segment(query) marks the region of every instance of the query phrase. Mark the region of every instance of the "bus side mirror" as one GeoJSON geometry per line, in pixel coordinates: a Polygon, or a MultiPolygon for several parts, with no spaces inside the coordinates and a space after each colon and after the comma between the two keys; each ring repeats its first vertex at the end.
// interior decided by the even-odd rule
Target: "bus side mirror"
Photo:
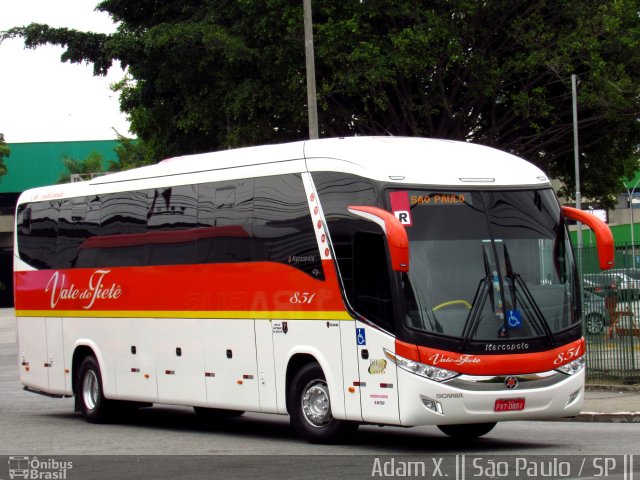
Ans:
{"type": "Polygon", "coordinates": [[[585,224],[593,231],[595,235],[599,261],[600,270],[606,270],[614,267],[614,243],[613,236],[610,229],[607,224],[594,215],[575,208],[565,206],[561,209],[565,216],[585,224]]]}
{"type": "Polygon", "coordinates": [[[391,257],[392,269],[399,272],[409,272],[409,243],[407,233],[404,227],[396,218],[393,214],[380,208],[368,206],[348,206],[348,211],[353,214],[374,222],[380,226],[383,230],[388,243],[391,257]]]}

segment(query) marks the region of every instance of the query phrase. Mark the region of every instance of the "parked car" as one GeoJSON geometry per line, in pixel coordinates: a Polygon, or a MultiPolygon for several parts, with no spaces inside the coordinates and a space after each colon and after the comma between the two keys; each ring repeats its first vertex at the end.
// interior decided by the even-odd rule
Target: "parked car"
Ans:
{"type": "Polygon", "coordinates": [[[589,334],[597,334],[601,332],[605,326],[608,326],[610,322],[610,318],[605,306],[605,298],[591,292],[585,291],[584,294],[584,302],[583,307],[585,331],[589,334]]]}
{"type": "Polygon", "coordinates": [[[621,268],[619,269],[612,269],[611,271],[612,273],[621,277],[622,287],[620,288],[630,290],[633,292],[633,299],[637,299],[640,298],[640,270],[633,268],[621,268]]]}
{"type": "Polygon", "coordinates": [[[640,298],[640,279],[634,278],[622,270],[613,270],[608,272],[584,274],[583,281],[584,291],[592,293],[604,297],[610,297],[614,295],[621,301],[631,301],[640,298]]]}
{"type": "Polygon", "coordinates": [[[616,279],[607,273],[594,273],[592,274],[584,274],[582,279],[583,283],[583,289],[585,293],[592,293],[601,297],[606,297],[616,293],[617,291],[616,279]]]}

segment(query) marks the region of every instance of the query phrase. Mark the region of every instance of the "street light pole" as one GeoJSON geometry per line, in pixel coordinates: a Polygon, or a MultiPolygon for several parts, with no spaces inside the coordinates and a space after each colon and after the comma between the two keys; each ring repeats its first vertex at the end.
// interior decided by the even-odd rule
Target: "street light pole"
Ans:
{"type": "MultiPolygon", "coordinates": [[[[571,78],[572,84],[572,99],[573,121],[574,153],[575,185],[575,191],[576,209],[581,210],[580,174],[579,161],[578,130],[577,103],[577,78],[576,74],[572,74],[571,78]]],[[[577,224],[577,244],[579,250],[582,246],[582,225],[579,221],[577,224]]]]}
{"type": "MultiPolygon", "coordinates": [[[[592,245],[593,235],[593,231],[589,230],[589,246],[591,249],[592,245]]],[[[590,212],[590,214],[594,215],[594,210],[593,206],[589,206],[588,208],[590,212]]]]}
{"type": "Polygon", "coordinates": [[[319,139],[319,134],[317,107],[316,88],[314,55],[313,32],[312,15],[311,4],[311,0],[303,0],[304,18],[305,51],[306,65],[307,89],[309,133],[309,139],[319,139]]]}
{"type": "Polygon", "coordinates": [[[640,182],[640,179],[638,179],[631,190],[624,184],[628,194],[630,214],[630,230],[631,236],[632,258],[632,267],[635,269],[636,264],[635,255],[634,225],[633,206],[633,200],[636,188],[640,182]]]}

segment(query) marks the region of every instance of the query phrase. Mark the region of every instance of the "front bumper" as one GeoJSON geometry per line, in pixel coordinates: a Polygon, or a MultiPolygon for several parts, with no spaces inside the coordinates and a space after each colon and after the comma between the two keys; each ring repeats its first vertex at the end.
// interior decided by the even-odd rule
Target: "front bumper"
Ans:
{"type": "Polygon", "coordinates": [[[399,397],[400,420],[403,426],[437,425],[469,423],[483,423],[504,421],[554,419],[574,416],[580,413],[584,399],[585,370],[569,375],[554,371],[528,375],[513,375],[516,381],[515,388],[513,379],[507,380],[508,376],[479,376],[463,375],[441,383],[424,378],[398,368],[398,390],[403,393],[399,397]],[[524,398],[524,408],[516,411],[496,411],[496,400],[506,403],[521,403],[524,398]],[[511,389],[507,388],[506,383],[510,385],[511,389]]]}

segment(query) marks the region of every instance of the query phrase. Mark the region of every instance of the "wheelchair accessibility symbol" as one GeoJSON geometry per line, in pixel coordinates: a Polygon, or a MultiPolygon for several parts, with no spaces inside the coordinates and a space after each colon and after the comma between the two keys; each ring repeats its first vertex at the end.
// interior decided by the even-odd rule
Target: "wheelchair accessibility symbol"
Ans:
{"type": "Polygon", "coordinates": [[[366,340],[365,329],[363,328],[356,328],[357,346],[362,346],[366,345],[366,340]]]}
{"type": "Polygon", "coordinates": [[[510,329],[518,329],[522,327],[522,318],[520,310],[507,310],[507,319],[508,325],[510,329]]]}

